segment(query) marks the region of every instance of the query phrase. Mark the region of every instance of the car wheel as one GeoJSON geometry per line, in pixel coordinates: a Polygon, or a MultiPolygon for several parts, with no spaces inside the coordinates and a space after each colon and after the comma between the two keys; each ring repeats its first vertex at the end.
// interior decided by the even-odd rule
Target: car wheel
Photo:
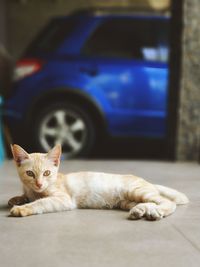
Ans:
{"type": "Polygon", "coordinates": [[[54,145],[58,144],[62,145],[63,156],[65,159],[70,158],[83,157],[88,155],[91,151],[95,141],[95,127],[91,118],[89,114],[87,113],[75,103],[69,103],[65,102],[63,103],[59,102],[61,103],[52,104],[46,108],[41,111],[37,116],[35,121],[34,130],[34,139],[38,150],[46,152],[50,150],[54,145]]]}

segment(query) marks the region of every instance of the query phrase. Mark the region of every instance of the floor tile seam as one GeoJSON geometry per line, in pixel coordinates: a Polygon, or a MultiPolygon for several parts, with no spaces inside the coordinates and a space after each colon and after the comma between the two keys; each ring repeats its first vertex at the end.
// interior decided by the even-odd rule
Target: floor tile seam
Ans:
{"type": "Polygon", "coordinates": [[[199,252],[197,253],[200,253],[200,247],[197,245],[184,233],[174,224],[172,224],[173,228],[185,239],[188,243],[190,243],[195,250],[199,252]]]}

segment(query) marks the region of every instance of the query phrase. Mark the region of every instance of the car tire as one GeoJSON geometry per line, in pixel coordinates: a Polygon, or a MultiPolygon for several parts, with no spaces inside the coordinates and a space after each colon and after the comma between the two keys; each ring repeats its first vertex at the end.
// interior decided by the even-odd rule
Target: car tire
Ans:
{"type": "Polygon", "coordinates": [[[90,154],[95,143],[96,135],[96,129],[90,114],[81,107],[77,103],[73,102],[73,103],[64,101],[66,102],[60,102],[48,105],[48,107],[42,109],[36,116],[34,120],[33,131],[33,142],[34,146],[37,151],[46,152],[50,150],[53,146],[59,143],[62,145],[62,154],[64,159],[85,157],[90,154]]]}

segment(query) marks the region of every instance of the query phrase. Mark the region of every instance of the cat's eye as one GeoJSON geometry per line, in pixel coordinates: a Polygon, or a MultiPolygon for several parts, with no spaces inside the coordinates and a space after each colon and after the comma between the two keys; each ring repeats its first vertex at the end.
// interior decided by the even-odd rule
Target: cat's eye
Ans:
{"type": "Polygon", "coordinates": [[[52,173],[48,170],[47,170],[43,173],[44,176],[48,176],[52,173]]]}
{"type": "Polygon", "coordinates": [[[35,178],[35,174],[31,171],[29,169],[27,172],[26,170],[26,174],[31,177],[35,178]]]}

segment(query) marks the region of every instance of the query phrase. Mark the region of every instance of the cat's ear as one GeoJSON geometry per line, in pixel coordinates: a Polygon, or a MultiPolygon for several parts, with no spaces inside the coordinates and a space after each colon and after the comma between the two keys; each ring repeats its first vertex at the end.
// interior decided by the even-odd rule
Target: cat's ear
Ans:
{"type": "Polygon", "coordinates": [[[61,145],[59,144],[58,143],[55,147],[50,150],[47,154],[47,158],[54,163],[55,166],[58,166],[60,162],[61,153],[62,153],[61,145]]]}
{"type": "Polygon", "coordinates": [[[28,159],[30,158],[28,153],[21,147],[19,145],[13,144],[15,145],[11,145],[11,149],[13,156],[14,159],[18,167],[19,166],[20,166],[23,161],[28,159]]]}

